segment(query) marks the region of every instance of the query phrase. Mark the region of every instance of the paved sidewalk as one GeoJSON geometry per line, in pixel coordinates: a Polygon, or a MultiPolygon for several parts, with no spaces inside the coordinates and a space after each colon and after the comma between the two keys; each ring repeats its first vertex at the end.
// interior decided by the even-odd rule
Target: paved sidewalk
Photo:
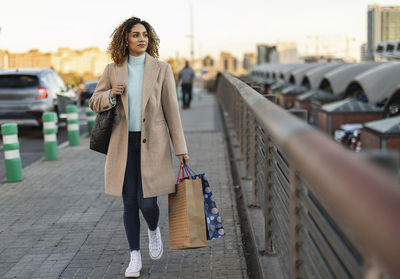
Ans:
{"type": "MultiPolygon", "coordinates": [[[[122,221],[122,199],[104,194],[103,172],[105,156],[88,150],[88,138],[82,138],[82,146],[73,148],[69,147],[60,150],[58,162],[50,162],[40,160],[23,169],[24,181],[17,183],[0,183],[0,278],[123,278],[124,271],[129,262],[129,250],[122,221]]],[[[191,162],[193,169],[206,173],[210,181],[222,218],[227,237],[209,241],[209,247],[194,250],[174,251],[168,250],[168,229],[167,196],[159,198],[160,214],[160,226],[164,243],[164,255],[160,261],[152,261],[148,255],[147,225],[141,215],[141,242],[143,266],[140,278],[247,278],[245,261],[241,241],[241,234],[232,185],[229,162],[220,116],[214,96],[204,94],[200,100],[194,102],[190,110],[181,111],[191,162]]]]}

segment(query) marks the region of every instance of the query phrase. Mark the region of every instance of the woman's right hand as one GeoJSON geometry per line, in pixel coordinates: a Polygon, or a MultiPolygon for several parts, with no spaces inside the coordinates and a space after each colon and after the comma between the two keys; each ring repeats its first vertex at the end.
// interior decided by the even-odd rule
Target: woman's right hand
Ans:
{"type": "Polygon", "coordinates": [[[114,98],[118,95],[122,95],[124,91],[125,85],[123,84],[117,84],[116,86],[111,89],[111,97],[114,98]]]}

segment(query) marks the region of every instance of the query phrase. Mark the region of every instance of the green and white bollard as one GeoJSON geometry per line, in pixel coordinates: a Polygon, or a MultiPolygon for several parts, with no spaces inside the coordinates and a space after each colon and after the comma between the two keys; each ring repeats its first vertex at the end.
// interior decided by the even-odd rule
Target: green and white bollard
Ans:
{"type": "Polygon", "coordinates": [[[86,111],[86,115],[88,130],[89,136],[91,136],[92,129],[94,125],[94,122],[96,118],[96,113],[91,110],[89,106],[89,101],[88,98],[85,102],[86,111]]]}
{"type": "Polygon", "coordinates": [[[22,181],[23,178],[22,173],[22,168],[20,154],[19,150],[18,131],[18,127],[16,123],[6,123],[1,126],[1,130],[3,138],[4,157],[5,161],[6,174],[6,178],[8,182],[15,182],[22,181]]]}
{"type": "Polygon", "coordinates": [[[66,109],[67,113],[67,126],[68,132],[69,146],[78,146],[80,145],[80,141],[79,124],[78,110],[77,106],[73,105],[68,105],[66,109]]]}
{"type": "Polygon", "coordinates": [[[56,117],[56,113],[52,112],[46,112],[42,114],[43,126],[44,141],[45,155],[45,159],[48,160],[58,160],[58,153],[57,134],[56,117]]]}

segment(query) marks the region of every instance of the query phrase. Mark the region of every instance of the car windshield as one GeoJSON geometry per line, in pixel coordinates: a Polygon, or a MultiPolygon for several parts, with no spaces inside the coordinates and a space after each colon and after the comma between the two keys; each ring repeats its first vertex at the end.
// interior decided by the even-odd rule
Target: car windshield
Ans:
{"type": "Polygon", "coordinates": [[[66,87],[64,82],[61,78],[61,77],[56,74],[52,75],[54,76],[55,81],[60,89],[61,89],[62,92],[66,92],[67,91],[67,87],[66,87]]]}
{"type": "Polygon", "coordinates": [[[0,88],[19,88],[32,87],[39,86],[39,82],[37,77],[36,76],[28,75],[0,75],[0,88]]]}

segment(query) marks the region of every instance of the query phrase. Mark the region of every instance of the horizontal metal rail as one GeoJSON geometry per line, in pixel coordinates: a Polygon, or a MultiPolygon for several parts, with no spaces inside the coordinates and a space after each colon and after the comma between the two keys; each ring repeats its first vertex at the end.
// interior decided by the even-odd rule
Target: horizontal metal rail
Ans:
{"type": "Polygon", "coordinates": [[[253,205],[260,205],[265,219],[265,252],[278,255],[284,278],[379,278],[374,276],[387,268],[392,275],[400,277],[400,183],[398,179],[336,143],[326,136],[265,98],[239,79],[225,73],[218,73],[216,94],[223,109],[227,114],[240,146],[241,159],[245,160],[246,175],[253,180],[253,205]]]}

